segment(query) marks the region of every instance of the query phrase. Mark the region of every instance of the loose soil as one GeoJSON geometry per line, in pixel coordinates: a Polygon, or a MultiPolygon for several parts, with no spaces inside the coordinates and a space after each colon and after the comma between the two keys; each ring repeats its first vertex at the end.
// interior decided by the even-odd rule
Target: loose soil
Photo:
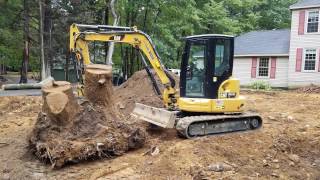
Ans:
{"type": "Polygon", "coordinates": [[[312,85],[310,86],[309,86],[297,89],[297,92],[306,93],[320,93],[320,86],[312,85]]]}
{"type": "MultiPolygon", "coordinates": [[[[55,170],[41,162],[29,151],[27,137],[32,131],[36,123],[37,116],[43,103],[40,97],[5,97],[0,99],[0,177],[6,179],[122,179],[236,179],[320,179],[320,173],[320,94],[314,93],[304,93],[289,91],[253,92],[242,92],[247,98],[247,109],[260,113],[264,121],[263,128],[255,132],[239,133],[217,136],[204,137],[192,139],[182,139],[177,136],[174,130],[148,131],[148,138],[143,148],[135,150],[116,158],[87,161],[55,170]],[[224,168],[215,170],[216,164],[224,164],[224,168]],[[151,149],[155,152],[147,153],[151,149]]],[[[152,105],[155,95],[151,96],[147,90],[153,90],[137,82],[135,86],[130,83],[132,88],[141,87],[139,97],[134,93],[128,94],[129,100],[122,94],[115,92],[117,97],[116,104],[122,103],[125,107],[117,105],[117,108],[122,111],[130,111],[132,107],[126,105],[142,100],[152,105]],[[144,99],[146,95],[150,96],[150,100],[144,99]]],[[[130,126],[140,122],[125,115],[131,112],[126,112],[122,120],[128,122],[132,121],[130,126]]]]}
{"type": "MultiPolygon", "coordinates": [[[[127,116],[132,112],[135,106],[135,103],[140,103],[155,107],[160,107],[158,108],[164,107],[161,94],[160,96],[156,95],[155,91],[153,87],[150,79],[145,70],[137,72],[127,81],[120,86],[115,88],[115,101],[117,106],[121,113],[127,116]]],[[[163,86],[160,81],[158,77],[152,72],[155,77],[158,86],[163,93],[163,86]]],[[[171,75],[173,76],[176,82],[176,89],[179,85],[179,78],[172,73],[171,75]]]]}

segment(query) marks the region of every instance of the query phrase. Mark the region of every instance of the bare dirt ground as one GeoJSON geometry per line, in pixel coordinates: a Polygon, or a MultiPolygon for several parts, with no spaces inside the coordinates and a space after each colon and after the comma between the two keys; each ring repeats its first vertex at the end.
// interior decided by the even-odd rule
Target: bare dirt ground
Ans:
{"type": "MultiPolygon", "coordinates": [[[[148,136],[146,144],[143,148],[128,153],[114,159],[106,159],[86,162],[67,166],[61,169],[53,170],[50,165],[46,165],[39,161],[28,150],[28,136],[31,132],[35,124],[37,115],[40,110],[42,101],[41,97],[0,97],[0,178],[7,179],[320,179],[320,94],[291,91],[256,92],[245,91],[241,93],[247,97],[247,109],[255,111],[262,115],[264,122],[263,128],[257,131],[248,133],[240,133],[191,139],[180,139],[174,130],[166,130],[154,132],[148,131],[148,136]],[[156,149],[152,156],[147,153],[151,148],[156,149]]],[[[122,93],[118,93],[118,102],[122,101],[117,107],[123,111],[127,108],[128,103],[119,97],[122,93]]],[[[143,92],[147,92],[153,88],[141,85],[143,92]]],[[[134,119],[127,117],[127,122],[138,123],[134,119]]],[[[130,103],[138,101],[132,97],[130,103]]],[[[148,126],[144,123],[139,122],[144,127],[148,126]]]]}

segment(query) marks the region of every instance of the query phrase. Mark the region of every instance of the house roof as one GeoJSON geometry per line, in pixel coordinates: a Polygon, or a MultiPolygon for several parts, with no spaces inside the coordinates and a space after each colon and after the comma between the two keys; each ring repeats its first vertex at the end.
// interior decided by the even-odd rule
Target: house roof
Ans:
{"type": "Polygon", "coordinates": [[[290,40],[290,29],[283,29],[279,30],[257,31],[250,32],[239,36],[235,38],[235,56],[288,56],[289,54],[290,40]]]}
{"type": "Polygon", "coordinates": [[[300,9],[307,8],[320,7],[320,0],[300,0],[295,4],[291,5],[290,8],[291,10],[300,9]]]}

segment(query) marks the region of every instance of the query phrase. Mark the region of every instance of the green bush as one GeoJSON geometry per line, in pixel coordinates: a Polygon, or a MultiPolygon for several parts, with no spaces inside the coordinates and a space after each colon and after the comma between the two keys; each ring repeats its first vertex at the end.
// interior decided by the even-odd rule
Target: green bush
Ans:
{"type": "Polygon", "coordinates": [[[256,81],[252,83],[250,87],[253,89],[260,90],[270,90],[272,89],[270,84],[268,82],[262,81],[256,81]]]}

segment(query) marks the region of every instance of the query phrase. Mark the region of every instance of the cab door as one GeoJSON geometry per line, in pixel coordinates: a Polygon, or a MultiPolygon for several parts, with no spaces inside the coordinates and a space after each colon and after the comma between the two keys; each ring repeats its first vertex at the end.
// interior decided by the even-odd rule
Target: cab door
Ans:
{"type": "Polygon", "coordinates": [[[221,84],[232,76],[233,62],[233,51],[234,43],[232,38],[218,37],[210,40],[210,46],[209,46],[212,53],[210,53],[209,58],[210,58],[208,70],[209,70],[209,85],[210,90],[207,91],[211,92],[209,94],[210,98],[215,99],[216,99],[220,96],[218,96],[218,91],[221,84]]]}
{"type": "Polygon", "coordinates": [[[182,69],[180,79],[181,77],[180,83],[181,97],[192,98],[206,98],[208,93],[207,88],[208,90],[207,75],[207,70],[208,44],[206,40],[195,40],[197,41],[188,40],[185,49],[183,56],[182,66],[181,67],[182,69]]]}

